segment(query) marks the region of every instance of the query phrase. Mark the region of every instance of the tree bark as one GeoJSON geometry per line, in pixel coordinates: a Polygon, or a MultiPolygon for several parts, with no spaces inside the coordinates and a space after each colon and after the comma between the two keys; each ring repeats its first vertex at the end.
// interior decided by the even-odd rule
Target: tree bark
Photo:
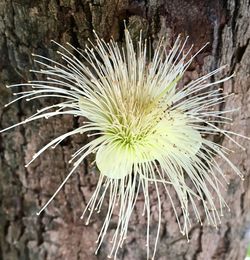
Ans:
{"type": "MultiPolygon", "coordinates": [[[[249,93],[250,79],[250,2],[245,0],[199,0],[184,1],[178,0],[143,0],[139,1],[117,0],[0,0],[0,129],[18,122],[29,116],[44,104],[53,101],[45,100],[30,102],[20,101],[5,109],[3,105],[13,98],[11,92],[5,85],[24,82],[35,77],[28,70],[36,67],[30,54],[34,53],[57,59],[50,40],[54,40],[64,45],[69,42],[76,47],[84,48],[88,38],[94,39],[93,29],[107,41],[111,36],[118,41],[123,41],[124,19],[134,40],[138,37],[140,30],[155,44],[161,36],[167,36],[171,43],[180,32],[183,36],[190,35],[189,44],[195,43],[194,52],[210,41],[209,47],[197,57],[185,76],[187,81],[225,64],[229,65],[228,74],[235,72],[236,76],[222,86],[225,93],[235,93],[220,109],[240,107],[240,111],[231,113],[235,124],[227,128],[238,133],[250,136],[249,111],[250,97],[249,93]]],[[[86,137],[75,136],[62,143],[54,150],[48,150],[29,167],[24,167],[35,152],[53,138],[76,127],[81,123],[81,119],[74,119],[70,115],[47,120],[40,120],[1,134],[0,139],[0,258],[5,260],[26,259],[52,260],[57,259],[106,259],[110,248],[109,240],[115,225],[115,219],[111,224],[109,232],[98,255],[94,255],[97,236],[106,210],[95,215],[87,227],[80,219],[81,213],[94,190],[98,179],[98,171],[91,163],[93,158],[86,159],[55,199],[42,215],[38,217],[35,213],[49,198],[70,170],[70,166],[67,162],[74,151],[85,143],[86,137]]],[[[243,260],[246,254],[246,248],[250,235],[250,156],[249,143],[237,137],[237,141],[246,147],[246,152],[242,150],[229,140],[218,138],[218,142],[235,151],[229,158],[245,175],[245,182],[241,181],[225,163],[219,161],[230,183],[223,194],[231,209],[230,213],[226,212],[221,226],[217,230],[206,225],[202,226],[193,224],[190,234],[191,241],[187,243],[186,239],[179,232],[171,205],[164,193],[161,194],[164,201],[162,225],[156,259],[164,260],[193,259],[197,260],[222,259],[243,260]]],[[[145,221],[141,214],[141,201],[138,201],[130,222],[128,240],[118,253],[118,259],[146,259],[145,239],[145,221]]],[[[157,214],[152,200],[152,220],[151,234],[153,239],[157,229],[157,214]]]]}

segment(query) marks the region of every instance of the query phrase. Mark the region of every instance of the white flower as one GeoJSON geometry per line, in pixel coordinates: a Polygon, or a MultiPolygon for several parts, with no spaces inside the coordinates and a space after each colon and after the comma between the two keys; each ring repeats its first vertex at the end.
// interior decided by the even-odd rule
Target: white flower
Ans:
{"type": "MultiPolygon", "coordinates": [[[[150,209],[149,186],[154,185],[158,199],[159,223],[153,253],[154,259],[160,229],[161,217],[161,200],[158,186],[163,185],[173,207],[181,233],[188,235],[190,224],[189,213],[192,209],[197,219],[201,223],[198,205],[202,204],[209,224],[216,226],[220,223],[222,209],[228,206],[220,194],[221,181],[219,177],[225,177],[214,157],[218,155],[227,162],[238,175],[242,177],[241,173],[226,157],[227,149],[205,138],[203,134],[223,134],[237,144],[230,136],[238,134],[218,128],[215,123],[227,123],[228,119],[223,115],[232,111],[218,111],[210,109],[225,101],[220,89],[213,86],[229,79],[230,77],[211,83],[209,79],[224,68],[220,68],[193,81],[182,88],[177,88],[178,83],[195,56],[189,58],[192,47],[186,54],[184,50],[185,44],[178,38],[170,51],[166,51],[164,39],[159,42],[152,58],[148,60],[147,45],[140,40],[134,47],[128,31],[125,29],[125,46],[121,49],[115,41],[106,43],[96,36],[96,45],[92,44],[82,52],[70,46],[80,57],[81,61],[64,47],[58,44],[62,51],[58,53],[63,61],[59,63],[42,56],[36,55],[36,62],[44,68],[34,72],[46,75],[46,80],[32,81],[25,84],[17,84],[8,87],[30,86],[33,90],[22,92],[21,96],[8,104],[20,99],[32,100],[47,97],[58,97],[58,103],[44,108],[24,121],[3,130],[41,118],[47,118],[58,115],[67,114],[88,118],[86,122],[78,128],[54,139],[34,155],[30,163],[49,147],[55,147],[65,138],[79,133],[94,132],[95,138],[73,154],[74,167],[48,202],[43,206],[38,215],[45,209],[86,156],[96,152],[96,164],[100,172],[99,182],[82,216],[88,214],[87,223],[95,210],[100,211],[105,195],[109,196],[109,205],[103,225],[99,235],[97,252],[107,231],[114,208],[118,207],[119,215],[116,230],[113,236],[111,254],[115,257],[118,249],[126,239],[129,221],[139,193],[144,193],[145,205],[144,210],[147,220],[147,231],[146,244],[149,245],[149,232],[151,213],[150,209]],[[173,187],[179,200],[177,204],[171,197],[170,187],[173,187]],[[176,205],[180,205],[183,219],[179,220],[176,205]],[[216,194],[220,207],[216,207],[215,200],[211,193],[216,194]]],[[[147,246],[147,256],[149,259],[149,246],[147,246]]]]}

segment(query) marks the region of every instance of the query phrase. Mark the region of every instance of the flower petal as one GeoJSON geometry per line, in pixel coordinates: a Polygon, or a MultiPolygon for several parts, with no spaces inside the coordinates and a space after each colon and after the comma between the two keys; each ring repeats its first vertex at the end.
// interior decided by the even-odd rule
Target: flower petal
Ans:
{"type": "Polygon", "coordinates": [[[117,143],[110,143],[101,147],[98,151],[96,155],[96,164],[101,173],[102,174],[110,178],[116,179],[120,179],[131,173],[132,173],[133,163],[133,152],[131,148],[130,149],[128,145],[124,145],[117,143]]]}
{"type": "Polygon", "coordinates": [[[191,157],[195,156],[201,147],[202,145],[202,138],[199,132],[192,127],[187,124],[187,121],[184,116],[180,113],[174,113],[169,119],[165,118],[158,124],[157,129],[157,134],[161,136],[158,142],[159,142],[166,155],[173,152],[178,153],[184,153],[191,157]]]}

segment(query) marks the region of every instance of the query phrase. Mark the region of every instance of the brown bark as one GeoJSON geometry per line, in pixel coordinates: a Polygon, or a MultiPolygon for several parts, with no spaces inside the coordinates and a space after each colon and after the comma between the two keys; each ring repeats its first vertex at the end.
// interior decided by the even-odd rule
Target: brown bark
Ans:
{"type": "MultiPolygon", "coordinates": [[[[123,41],[123,20],[125,20],[134,40],[138,36],[140,29],[155,43],[163,34],[173,39],[180,33],[190,36],[190,42],[195,44],[196,50],[209,41],[211,46],[198,57],[186,75],[187,80],[205,71],[209,71],[223,64],[229,64],[229,73],[236,72],[236,77],[223,85],[225,93],[231,92],[236,94],[220,109],[240,107],[241,111],[232,113],[234,124],[229,129],[250,137],[249,111],[250,59],[250,2],[245,0],[227,0],[223,1],[211,0],[184,0],[119,1],[111,0],[44,0],[40,1],[24,0],[0,0],[0,128],[4,128],[29,116],[46,102],[52,101],[19,102],[8,108],[2,108],[11,98],[11,91],[5,88],[5,84],[24,82],[34,76],[27,71],[35,66],[30,53],[37,53],[54,58],[54,54],[51,39],[63,44],[69,41],[76,47],[83,47],[88,38],[93,39],[93,29],[107,41],[111,35],[118,41],[123,41]]],[[[76,127],[81,122],[68,116],[31,123],[0,135],[0,258],[6,260],[25,259],[106,259],[110,245],[107,237],[98,255],[94,255],[95,241],[102,222],[105,210],[93,218],[88,227],[79,218],[96,185],[98,174],[95,168],[90,165],[91,158],[85,161],[48,208],[39,218],[34,214],[49,198],[70,169],[67,162],[71,153],[84,144],[85,140],[81,135],[69,139],[54,150],[50,150],[45,153],[28,168],[23,167],[36,151],[54,137],[76,127]]],[[[163,214],[161,234],[156,259],[167,260],[190,259],[225,259],[240,260],[245,258],[247,238],[250,231],[250,155],[249,144],[239,138],[235,138],[246,147],[246,151],[241,150],[228,140],[217,140],[236,152],[229,157],[246,176],[243,183],[226,164],[220,163],[230,182],[227,190],[224,195],[231,209],[231,213],[226,212],[221,227],[217,230],[207,226],[193,225],[190,234],[191,240],[189,244],[180,234],[169,202],[163,193],[163,214]]],[[[145,240],[145,222],[140,213],[140,202],[138,202],[130,223],[128,240],[118,255],[118,259],[146,259],[145,240]]],[[[157,212],[154,211],[151,232],[153,238],[157,228],[157,212]]],[[[115,219],[111,225],[111,232],[115,225],[115,219]]]]}

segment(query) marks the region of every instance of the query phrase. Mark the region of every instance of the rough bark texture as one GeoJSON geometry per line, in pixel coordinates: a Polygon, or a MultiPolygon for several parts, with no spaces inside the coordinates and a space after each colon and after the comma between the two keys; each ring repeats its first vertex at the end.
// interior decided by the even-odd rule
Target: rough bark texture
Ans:
{"type": "MultiPolygon", "coordinates": [[[[5,89],[6,84],[24,82],[34,77],[28,70],[35,67],[31,56],[32,52],[55,58],[51,39],[63,44],[70,42],[76,47],[83,47],[88,38],[93,39],[93,29],[107,41],[112,35],[118,41],[123,41],[123,20],[125,20],[133,38],[137,39],[140,29],[155,43],[163,35],[167,35],[171,41],[179,33],[190,36],[190,43],[194,42],[196,50],[209,41],[210,45],[196,60],[187,73],[186,80],[193,78],[205,71],[209,71],[223,64],[230,64],[228,73],[236,72],[236,77],[223,85],[225,93],[231,92],[236,94],[231,98],[220,109],[238,107],[242,110],[232,113],[234,124],[229,128],[244,135],[250,136],[249,111],[250,61],[250,2],[245,0],[193,0],[189,1],[173,0],[141,0],[135,1],[117,0],[0,0],[0,128],[4,128],[29,116],[46,102],[53,101],[29,102],[19,102],[8,108],[2,108],[12,98],[10,90],[5,89]]],[[[53,138],[81,124],[81,119],[74,119],[68,116],[31,123],[0,135],[0,258],[5,260],[28,259],[50,260],[55,259],[106,259],[110,246],[108,235],[98,255],[94,256],[95,242],[106,210],[93,217],[88,227],[79,218],[96,185],[98,174],[95,168],[90,165],[91,158],[84,162],[53,202],[41,216],[37,217],[35,213],[49,198],[70,169],[67,162],[71,153],[84,144],[85,138],[78,136],[69,139],[54,150],[50,150],[45,153],[28,168],[23,167],[36,151],[53,138]]],[[[230,183],[224,195],[231,208],[231,213],[225,212],[222,225],[218,230],[207,226],[193,225],[190,234],[191,240],[189,244],[180,234],[169,202],[166,196],[162,194],[164,212],[159,244],[156,259],[167,260],[190,259],[205,260],[212,259],[243,260],[246,253],[246,246],[250,231],[250,156],[249,143],[239,138],[235,138],[246,147],[246,151],[239,150],[234,143],[227,140],[217,139],[236,152],[228,156],[246,176],[243,183],[226,164],[220,162],[230,183]]],[[[131,220],[127,242],[118,255],[118,259],[146,259],[145,240],[145,220],[140,216],[142,202],[139,201],[131,220]]],[[[157,212],[152,202],[153,218],[151,232],[154,239],[157,227],[157,212]]],[[[115,225],[115,219],[111,225],[111,232],[115,225]]]]}

